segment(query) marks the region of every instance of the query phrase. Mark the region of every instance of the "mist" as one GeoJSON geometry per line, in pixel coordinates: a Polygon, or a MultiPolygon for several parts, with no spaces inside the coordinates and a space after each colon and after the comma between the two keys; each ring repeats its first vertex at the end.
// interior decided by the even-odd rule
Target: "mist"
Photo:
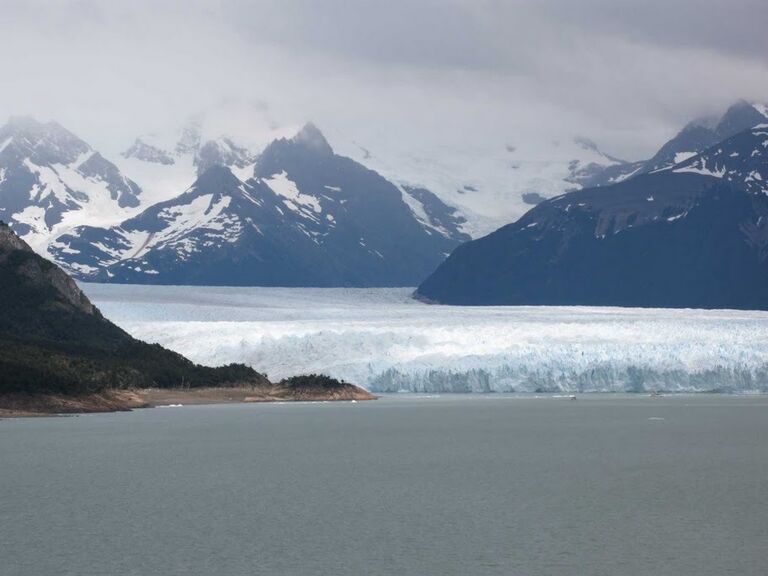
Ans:
{"type": "Polygon", "coordinates": [[[643,158],[692,118],[717,112],[738,98],[768,100],[768,42],[761,28],[768,19],[768,4],[756,1],[651,1],[642,3],[602,0],[572,1],[422,0],[388,2],[327,0],[249,1],[123,2],[76,0],[4,0],[0,30],[0,116],[27,114],[60,122],[109,155],[119,153],[139,134],[165,130],[200,112],[216,110],[214,123],[247,141],[255,123],[291,128],[311,119],[329,133],[364,143],[383,134],[408,146],[501,144],[548,142],[580,135],[596,140],[607,152],[628,159],[643,158]]]}

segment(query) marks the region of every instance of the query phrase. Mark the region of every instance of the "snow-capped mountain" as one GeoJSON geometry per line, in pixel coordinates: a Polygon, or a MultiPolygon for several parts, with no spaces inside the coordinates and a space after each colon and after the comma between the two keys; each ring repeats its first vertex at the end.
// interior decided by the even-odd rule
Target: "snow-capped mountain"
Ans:
{"type": "Polygon", "coordinates": [[[365,286],[412,285],[431,272],[456,245],[469,238],[459,229],[463,221],[455,212],[426,190],[403,191],[376,173],[350,159],[335,154],[321,132],[310,123],[292,138],[275,140],[257,157],[250,173],[216,162],[202,172],[193,185],[183,194],[152,206],[135,217],[111,228],[82,227],[60,240],[61,246],[55,256],[80,272],[80,278],[120,282],[179,284],[319,286],[365,286]]]}
{"type": "Polygon", "coordinates": [[[645,161],[618,163],[600,170],[585,171],[577,169],[571,180],[585,187],[601,186],[617,183],[631,177],[671,167],[740,132],[762,123],[768,122],[768,106],[740,101],[733,104],[720,118],[702,118],[689,123],[673,138],[662,146],[653,157],[645,161]]]}
{"type": "Polygon", "coordinates": [[[143,207],[172,199],[191,186],[199,176],[212,166],[227,166],[243,180],[252,176],[254,158],[271,142],[277,138],[294,136],[301,126],[278,124],[261,105],[245,107],[231,103],[195,115],[182,125],[140,135],[114,160],[120,169],[138,183],[143,191],[143,207]]]}
{"type": "Polygon", "coordinates": [[[116,166],[107,160],[85,142],[55,122],[42,123],[27,117],[16,117],[0,128],[0,218],[6,222],[41,255],[48,256],[58,236],[82,224],[109,225],[119,222],[130,214],[139,204],[141,189],[136,183],[124,176],[116,166]]]}
{"type": "Polygon", "coordinates": [[[200,175],[212,166],[234,166],[238,168],[243,168],[254,162],[253,154],[247,149],[234,143],[230,138],[222,137],[203,141],[200,135],[199,128],[195,123],[186,126],[174,148],[170,151],[146,141],[147,137],[138,137],[130,147],[123,152],[122,157],[128,160],[134,159],[144,163],[165,166],[172,166],[178,163],[189,165],[188,159],[194,168],[196,175],[200,175]]]}
{"type": "Polygon", "coordinates": [[[224,137],[202,141],[199,124],[190,121],[174,138],[159,138],[153,135],[139,136],[120,156],[116,161],[120,168],[138,182],[144,192],[144,208],[171,199],[190,186],[202,172],[214,165],[232,166],[236,168],[245,166],[247,161],[252,159],[251,154],[224,137]]]}
{"type": "Polygon", "coordinates": [[[418,289],[418,294],[425,299],[454,304],[605,305],[668,307],[768,309],[768,124],[758,124],[680,162],[629,179],[618,184],[573,192],[540,204],[519,220],[481,239],[460,246],[418,289]]]}
{"type": "Polygon", "coordinates": [[[422,145],[400,140],[383,131],[381,136],[365,142],[350,140],[346,134],[331,132],[332,139],[340,153],[366,165],[403,189],[415,188],[428,190],[446,204],[455,208],[465,220],[462,230],[474,238],[484,235],[501,226],[518,218],[538,202],[580,187],[575,178],[579,173],[601,173],[606,167],[624,165],[622,161],[602,151],[588,139],[579,136],[551,141],[509,137],[509,141],[463,142],[459,145],[445,144],[422,145]]]}

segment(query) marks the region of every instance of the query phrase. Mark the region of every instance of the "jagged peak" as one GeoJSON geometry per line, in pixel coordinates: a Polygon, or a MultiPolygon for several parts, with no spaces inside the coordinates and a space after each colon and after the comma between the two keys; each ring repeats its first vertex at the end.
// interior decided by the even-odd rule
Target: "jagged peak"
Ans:
{"type": "Polygon", "coordinates": [[[58,138],[65,138],[81,142],[83,141],[56,121],[52,121],[42,122],[31,116],[27,115],[16,115],[10,117],[0,131],[12,134],[21,134],[35,139],[52,136],[58,138]]]}
{"type": "Polygon", "coordinates": [[[768,105],[749,101],[745,99],[739,99],[734,102],[721,114],[713,114],[699,117],[691,121],[682,129],[680,133],[685,133],[697,130],[709,130],[722,138],[726,138],[739,131],[747,129],[762,118],[768,118],[768,105]]]}
{"type": "Polygon", "coordinates": [[[750,109],[754,108],[754,105],[745,99],[738,99],[729,106],[726,110],[723,116],[733,113],[745,111],[750,111],[750,109]]]}
{"type": "Polygon", "coordinates": [[[303,146],[309,149],[327,154],[333,154],[333,149],[317,126],[311,122],[307,122],[302,128],[291,140],[292,142],[303,146]]]}
{"type": "Polygon", "coordinates": [[[41,122],[30,116],[12,116],[4,126],[0,127],[0,144],[9,149],[17,158],[28,157],[33,157],[44,163],[53,162],[70,163],[82,155],[93,150],[87,143],[55,121],[41,122]]]}
{"type": "Polygon", "coordinates": [[[226,166],[218,164],[213,164],[202,171],[193,185],[192,189],[206,189],[212,186],[219,188],[237,187],[243,182],[237,178],[230,168],[226,166]]]}
{"type": "Polygon", "coordinates": [[[715,129],[718,135],[724,138],[729,137],[738,132],[748,129],[766,119],[766,113],[754,104],[742,99],[736,102],[729,107],[720,119],[715,129]]]}
{"type": "Polygon", "coordinates": [[[207,140],[199,146],[195,155],[194,162],[200,174],[206,171],[212,166],[216,165],[231,166],[236,166],[239,168],[243,168],[253,162],[252,154],[247,149],[236,144],[230,139],[226,137],[222,137],[212,140],[207,140]]]}
{"type": "Polygon", "coordinates": [[[137,137],[129,148],[120,154],[125,158],[135,158],[142,161],[167,165],[174,164],[175,161],[171,154],[164,149],[148,142],[142,137],[137,137]]]}

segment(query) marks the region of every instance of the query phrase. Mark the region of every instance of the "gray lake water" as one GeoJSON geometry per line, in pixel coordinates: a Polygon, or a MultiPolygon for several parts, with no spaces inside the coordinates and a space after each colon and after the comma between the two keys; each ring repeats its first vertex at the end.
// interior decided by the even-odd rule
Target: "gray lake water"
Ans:
{"type": "Polygon", "coordinates": [[[578,400],[493,395],[431,398],[389,397],[368,403],[236,405],[160,408],[130,413],[0,421],[0,575],[94,575],[440,575],[765,575],[768,571],[768,397],[684,396],[657,398],[621,396],[582,396],[578,400]]]}

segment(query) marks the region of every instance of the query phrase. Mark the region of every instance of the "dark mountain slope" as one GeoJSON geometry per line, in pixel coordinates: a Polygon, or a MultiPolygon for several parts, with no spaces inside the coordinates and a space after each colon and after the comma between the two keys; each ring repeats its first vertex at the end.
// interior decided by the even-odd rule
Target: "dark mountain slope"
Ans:
{"type": "Polygon", "coordinates": [[[538,205],[517,222],[504,227],[486,237],[459,247],[417,290],[418,297],[448,304],[587,305],[768,309],[768,197],[761,171],[768,174],[768,130],[759,126],[735,136],[667,170],[642,175],[617,185],[573,192],[538,205]]]}
{"type": "Polygon", "coordinates": [[[216,368],[198,366],[176,353],[138,341],[104,318],[68,276],[54,264],[38,256],[4,224],[0,222],[0,393],[41,393],[78,394],[95,392],[100,390],[144,387],[211,386],[239,384],[264,384],[266,378],[247,367],[238,365],[216,368]]]}

